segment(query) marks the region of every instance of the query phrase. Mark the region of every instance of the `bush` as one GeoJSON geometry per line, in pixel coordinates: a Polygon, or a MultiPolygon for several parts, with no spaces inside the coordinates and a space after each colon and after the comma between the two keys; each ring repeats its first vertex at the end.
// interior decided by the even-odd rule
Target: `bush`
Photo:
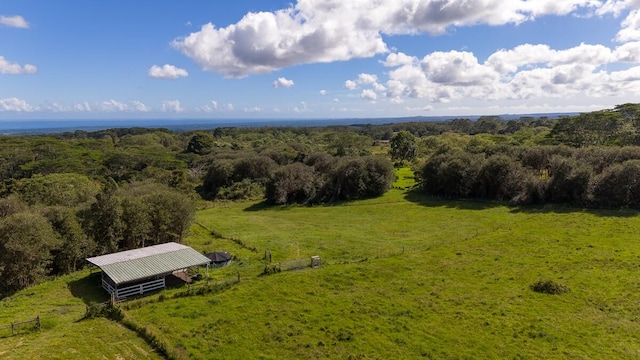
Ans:
{"type": "Polygon", "coordinates": [[[546,294],[554,295],[558,295],[563,294],[571,290],[566,286],[558,283],[552,280],[541,280],[531,285],[531,289],[536,292],[546,294]]]}

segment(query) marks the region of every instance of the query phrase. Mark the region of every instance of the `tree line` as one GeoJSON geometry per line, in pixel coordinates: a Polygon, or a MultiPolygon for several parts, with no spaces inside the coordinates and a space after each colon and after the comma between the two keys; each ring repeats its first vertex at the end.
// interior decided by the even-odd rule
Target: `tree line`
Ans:
{"type": "Polygon", "coordinates": [[[0,136],[0,293],[4,294],[32,284],[43,277],[69,272],[83,266],[85,257],[170,241],[182,241],[199,201],[219,200],[264,199],[267,204],[312,204],[354,200],[381,195],[389,189],[394,179],[393,166],[411,166],[426,193],[447,198],[473,198],[506,201],[516,204],[562,203],[582,207],[623,207],[640,208],[640,120],[640,104],[623,104],[612,109],[552,119],[543,116],[506,120],[496,116],[485,116],[475,120],[460,118],[435,122],[411,121],[396,124],[311,127],[220,128],[176,133],[165,129],[128,128],[31,136],[0,136]]]}

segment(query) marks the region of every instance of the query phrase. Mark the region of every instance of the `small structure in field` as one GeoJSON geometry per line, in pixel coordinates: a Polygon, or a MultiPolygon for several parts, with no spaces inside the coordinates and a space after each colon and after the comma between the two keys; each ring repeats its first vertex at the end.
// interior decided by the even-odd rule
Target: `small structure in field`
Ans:
{"type": "Polygon", "coordinates": [[[216,268],[225,266],[230,264],[232,260],[232,258],[231,254],[225,251],[217,251],[215,252],[206,254],[205,256],[209,259],[210,259],[210,263],[211,267],[216,268]]]}
{"type": "Polygon", "coordinates": [[[311,259],[311,267],[313,268],[317,268],[321,266],[321,263],[320,256],[312,256],[311,259]]]}
{"type": "Polygon", "coordinates": [[[88,262],[99,267],[102,271],[102,287],[110,294],[119,299],[166,287],[166,277],[173,275],[187,281],[191,280],[186,273],[189,268],[199,266],[206,266],[208,271],[210,260],[205,256],[190,247],[173,242],[163,244],[87,258],[88,262]]]}

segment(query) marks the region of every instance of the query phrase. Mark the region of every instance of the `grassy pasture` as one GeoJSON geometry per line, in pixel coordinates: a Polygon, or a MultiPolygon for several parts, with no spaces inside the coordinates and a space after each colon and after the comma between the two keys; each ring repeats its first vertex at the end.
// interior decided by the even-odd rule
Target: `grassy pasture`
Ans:
{"type": "Polygon", "coordinates": [[[514,208],[493,204],[434,200],[394,189],[382,198],[330,206],[304,207],[294,206],[267,208],[255,203],[225,203],[199,212],[189,243],[198,249],[226,249],[241,258],[233,267],[211,272],[215,279],[240,271],[244,282],[223,293],[167,300],[128,311],[131,317],[166,336],[172,346],[184,349],[193,358],[319,359],[324,358],[432,358],[436,359],[493,358],[537,359],[542,358],[640,358],[640,304],[638,300],[640,264],[640,222],[635,211],[595,212],[561,208],[514,208]],[[324,260],[324,267],[258,277],[265,249],[271,250],[275,262],[318,255],[324,260]],[[534,282],[550,279],[569,287],[571,292],[561,295],[538,294],[529,288],[534,282]],[[246,247],[259,249],[254,253],[227,239],[214,239],[205,229],[214,230],[225,238],[241,240],[246,247]]]}
{"type": "Polygon", "coordinates": [[[19,332],[14,336],[10,336],[10,329],[0,329],[0,359],[111,359],[115,360],[134,359],[161,359],[148,345],[133,332],[119,324],[103,318],[81,320],[85,314],[86,304],[107,301],[106,293],[99,287],[99,277],[91,276],[88,271],[81,271],[22,291],[0,302],[0,325],[31,319],[40,316],[42,327],[39,331],[30,331],[29,326],[18,327],[19,332]]]}
{"type": "MultiPolygon", "coordinates": [[[[383,359],[387,358],[476,359],[589,359],[640,358],[640,279],[640,220],[636,211],[589,211],[558,207],[516,208],[490,203],[436,200],[396,189],[379,198],[328,206],[301,206],[267,207],[255,202],[219,203],[199,212],[187,242],[199,251],[226,250],[237,256],[232,266],[210,271],[213,279],[225,279],[240,273],[243,281],[222,292],[196,296],[172,298],[183,289],[171,289],[128,304],[127,318],[162,338],[177,353],[196,359],[383,359]],[[258,276],[264,266],[264,251],[269,249],[275,262],[321,255],[323,267],[258,276]],[[539,294],[529,288],[534,282],[550,279],[571,289],[563,295],[539,294]]],[[[143,341],[118,323],[103,319],[77,321],[83,315],[85,303],[102,301],[104,295],[86,270],[21,292],[0,302],[0,324],[42,315],[44,330],[8,338],[0,334],[0,358],[20,359],[25,358],[158,358],[143,341]],[[118,351],[109,345],[116,342],[118,351]]],[[[413,184],[409,173],[402,175],[396,186],[403,188],[413,184]]]]}

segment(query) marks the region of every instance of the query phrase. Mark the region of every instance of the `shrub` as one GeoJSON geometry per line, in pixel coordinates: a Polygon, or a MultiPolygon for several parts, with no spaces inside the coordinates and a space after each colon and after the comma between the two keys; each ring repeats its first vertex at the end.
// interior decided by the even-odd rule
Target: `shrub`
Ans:
{"type": "Polygon", "coordinates": [[[531,289],[536,292],[541,293],[553,295],[558,295],[566,293],[571,290],[567,286],[563,285],[552,280],[541,280],[531,285],[531,289]]]}

